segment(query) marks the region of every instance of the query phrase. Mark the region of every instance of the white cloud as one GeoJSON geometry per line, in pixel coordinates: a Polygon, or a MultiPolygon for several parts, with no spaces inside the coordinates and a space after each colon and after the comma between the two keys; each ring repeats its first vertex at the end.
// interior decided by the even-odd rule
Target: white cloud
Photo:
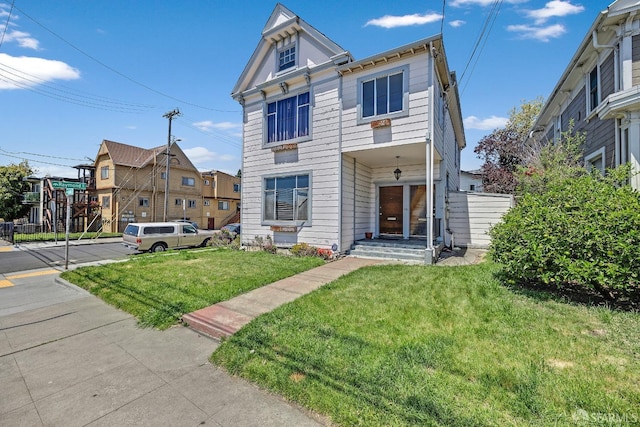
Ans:
{"type": "MultiPolygon", "coordinates": [[[[488,6],[493,4],[496,0],[454,0],[449,4],[454,7],[477,6],[488,6]]],[[[504,3],[514,4],[518,4],[527,2],[529,0],[508,0],[504,3]]]]}
{"type": "Polygon", "coordinates": [[[561,17],[569,15],[576,14],[583,12],[586,9],[581,5],[575,5],[568,1],[558,0],[553,0],[546,3],[544,8],[526,11],[527,16],[534,19],[535,24],[538,25],[544,24],[549,18],[556,17],[561,17]]]}
{"type": "Polygon", "coordinates": [[[454,20],[450,22],[449,21],[449,25],[454,28],[457,28],[467,23],[463,20],[454,20]]]}
{"type": "Polygon", "coordinates": [[[215,123],[209,120],[205,121],[197,122],[192,123],[195,127],[203,131],[211,131],[212,129],[223,130],[227,130],[236,129],[241,127],[241,123],[223,122],[215,123]]]}
{"type": "Polygon", "coordinates": [[[182,149],[185,154],[194,165],[200,165],[208,162],[221,161],[229,161],[234,160],[234,156],[227,154],[221,154],[211,151],[204,147],[193,147],[195,148],[182,149]]]}
{"type": "Polygon", "coordinates": [[[365,26],[371,25],[386,28],[392,28],[416,25],[421,25],[436,22],[442,19],[442,15],[437,13],[428,13],[426,14],[416,14],[400,16],[386,15],[380,18],[373,19],[368,21],[365,26]]]}
{"type": "MultiPolygon", "coordinates": [[[[29,33],[9,28],[8,28],[4,35],[3,43],[9,43],[16,42],[20,47],[35,50],[40,50],[39,44],[38,40],[32,37],[29,33]]],[[[0,34],[3,32],[6,26],[4,25],[0,25],[0,34]]]]}
{"type": "Polygon", "coordinates": [[[46,82],[57,80],[74,80],[80,78],[80,71],[60,61],[34,57],[14,57],[6,54],[0,53],[0,90],[7,89],[21,89],[33,87],[46,82]]]}
{"type": "Polygon", "coordinates": [[[544,27],[540,27],[527,25],[509,25],[507,28],[508,31],[519,33],[522,38],[527,39],[532,39],[544,42],[548,42],[553,38],[557,38],[566,33],[566,29],[564,25],[560,24],[556,24],[544,27]]]}
{"type": "Polygon", "coordinates": [[[492,131],[498,128],[504,127],[508,121],[508,118],[504,117],[492,116],[488,118],[482,119],[475,116],[469,116],[464,119],[464,123],[465,129],[489,130],[492,131]]]}

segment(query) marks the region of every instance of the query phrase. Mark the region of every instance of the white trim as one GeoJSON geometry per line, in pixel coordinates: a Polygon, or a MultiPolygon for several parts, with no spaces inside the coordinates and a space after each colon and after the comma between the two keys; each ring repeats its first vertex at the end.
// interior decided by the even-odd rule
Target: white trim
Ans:
{"type": "Polygon", "coordinates": [[[585,155],[584,162],[585,167],[590,171],[594,168],[593,161],[600,159],[602,165],[599,169],[604,175],[606,165],[605,158],[605,147],[602,147],[597,150],[587,155],[585,155]]]}
{"type": "Polygon", "coordinates": [[[283,94],[267,99],[263,100],[262,104],[263,116],[262,148],[269,148],[285,144],[294,144],[308,141],[313,139],[313,116],[314,98],[313,87],[305,87],[294,91],[283,94]],[[275,103],[281,100],[296,97],[304,93],[309,93],[309,111],[308,124],[309,130],[308,135],[300,137],[278,141],[268,142],[268,104],[275,103]]]}
{"type": "Polygon", "coordinates": [[[408,64],[383,71],[381,71],[357,78],[356,97],[357,95],[357,124],[359,125],[382,119],[404,117],[409,116],[409,64],[408,64]],[[390,113],[382,114],[376,114],[367,117],[363,117],[362,109],[363,99],[362,87],[363,83],[382,77],[393,75],[403,73],[402,85],[403,83],[402,92],[402,110],[390,113]]]}
{"type": "Polygon", "coordinates": [[[313,205],[312,198],[313,192],[312,188],[313,182],[313,170],[304,170],[302,171],[290,171],[274,174],[266,174],[261,176],[260,210],[261,226],[268,226],[274,225],[279,226],[285,226],[312,227],[312,209],[313,205]],[[308,209],[308,219],[303,221],[297,220],[285,221],[287,220],[268,220],[264,218],[265,192],[265,184],[267,179],[294,176],[299,176],[302,175],[308,175],[308,193],[307,197],[308,209]]]}

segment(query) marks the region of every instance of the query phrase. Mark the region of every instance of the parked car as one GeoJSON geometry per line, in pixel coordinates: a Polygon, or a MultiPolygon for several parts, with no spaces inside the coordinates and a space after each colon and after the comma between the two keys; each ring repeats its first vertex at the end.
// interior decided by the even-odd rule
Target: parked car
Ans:
{"type": "Polygon", "coordinates": [[[239,223],[231,223],[222,227],[221,230],[224,233],[229,235],[229,240],[233,240],[240,234],[241,228],[241,224],[239,223]]]}
{"type": "Polygon", "coordinates": [[[197,223],[198,222],[188,220],[186,219],[178,219],[170,221],[172,222],[187,223],[193,225],[197,230],[199,227],[197,223]]]}
{"type": "Polygon", "coordinates": [[[129,223],[123,233],[123,245],[131,249],[142,252],[146,251],[153,252],[160,252],[169,249],[174,249],[192,247],[206,246],[214,232],[206,230],[199,230],[190,224],[179,222],[158,222],[154,223],[129,223]]]}
{"type": "Polygon", "coordinates": [[[241,227],[241,223],[232,223],[225,225],[220,229],[225,230],[234,235],[240,234],[241,227]]]}

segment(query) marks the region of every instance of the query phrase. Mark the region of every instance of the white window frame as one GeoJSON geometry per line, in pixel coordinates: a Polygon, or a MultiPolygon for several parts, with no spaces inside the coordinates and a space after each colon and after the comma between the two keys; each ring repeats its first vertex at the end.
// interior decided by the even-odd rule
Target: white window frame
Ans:
{"type": "Polygon", "coordinates": [[[183,199],[176,198],[174,202],[175,206],[182,206],[183,202],[183,199]]]}
{"type": "Polygon", "coordinates": [[[287,71],[294,70],[297,68],[298,60],[298,50],[297,45],[294,41],[276,50],[276,73],[283,73],[287,71]],[[288,51],[290,52],[292,48],[294,50],[293,55],[293,60],[286,62],[292,64],[283,68],[280,61],[281,55],[288,51]]]}
{"type": "Polygon", "coordinates": [[[230,203],[229,201],[225,201],[219,200],[218,203],[218,210],[223,211],[231,210],[230,209],[230,203]]]}
{"type": "Polygon", "coordinates": [[[102,196],[102,207],[105,208],[110,208],[110,196],[102,196]]]}
{"type": "Polygon", "coordinates": [[[585,155],[584,162],[585,167],[588,171],[592,171],[595,167],[594,162],[600,158],[602,167],[598,168],[600,172],[604,175],[606,166],[605,151],[605,147],[601,147],[601,148],[593,152],[588,155],[585,155]]]}
{"type": "Polygon", "coordinates": [[[233,186],[233,192],[238,193],[242,192],[241,191],[241,184],[237,183],[234,183],[233,186]]]}
{"type": "Polygon", "coordinates": [[[141,207],[149,207],[149,198],[147,197],[139,197],[138,206],[141,207]]]}
{"type": "MultiPolygon", "coordinates": [[[[303,90],[289,93],[264,101],[263,106],[263,115],[264,119],[263,132],[263,147],[271,147],[286,144],[294,144],[311,140],[312,139],[313,125],[313,92],[310,87],[303,90]],[[269,105],[276,103],[276,113],[275,123],[276,129],[278,121],[277,114],[277,103],[286,99],[297,97],[308,92],[309,99],[308,104],[302,104],[308,107],[308,131],[307,135],[299,136],[292,138],[279,140],[269,141],[269,117],[274,113],[269,113],[269,105]]],[[[298,128],[298,112],[301,107],[298,103],[296,106],[296,124],[295,126],[297,134],[298,128]]]]}
{"type": "Polygon", "coordinates": [[[166,172],[161,172],[160,175],[160,179],[165,180],[166,178],[166,172]]]}
{"type": "Polygon", "coordinates": [[[192,209],[196,208],[197,206],[197,201],[195,200],[187,200],[187,208],[192,209]]]}
{"type": "Polygon", "coordinates": [[[589,70],[586,74],[585,88],[586,96],[586,110],[585,119],[589,118],[589,114],[597,109],[601,102],[600,94],[601,90],[600,74],[600,66],[597,62],[593,67],[589,68],[589,70]],[[595,105],[592,105],[592,93],[594,88],[591,85],[591,75],[594,71],[596,72],[595,91],[595,105]]]}
{"type": "Polygon", "coordinates": [[[203,202],[204,206],[210,206],[210,200],[204,200],[203,202]]]}
{"type": "Polygon", "coordinates": [[[182,176],[182,178],[181,185],[184,186],[195,187],[195,178],[182,176]]]}
{"type": "Polygon", "coordinates": [[[204,185],[206,186],[210,184],[209,180],[207,179],[204,180],[204,185]]]}
{"type": "Polygon", "coordinates": [[[388,118],[395,118],[409,116],[409,65],[405,65],[362,77],[357,80],[357,98],[358,102],[357,107],[357,124],[366,124],[372,121],[388,118]],[[401,73],[402,73],[402,110],[380,114],[375,113],[371,116],[363,117],[363,95],[364,97],[363,85],[368,82],[384,77],[395,75],[401,73]]]}
{"type": "MultiPolygon", "coordinates": [[[[261,204],[261,211],[262,225],[300,226],[307,227],[312,226],[312,182],[313,180],[311,171],[301,171],[284,174],[266,175],[262,176],[261,204]],[[275,190],[266,190],[266,184],[268,179],[282,179],[294,176],[307,176],[308,183],[306,200],[307,206],[307,219],[300,220],[295,218],[293,220],[269,219],[265,218],[265,211],[266,195],[267,191],[274,191],[274,198],[277,194],[277,185],[275,190]]],[[[295,189],[294,201],[296,198],[298,188],[301,190],[306,187],[296,188],[295,189]]],[[[274,202],[274,209],[277,209],[274,202]]],[[[296,209],[294,206],[294,216],[296,209]]]]}
{"type": "Polygon", "coordinates": [[[109,179],[109,166],[105,166],[101,167],[101,180],[104,180],[109,179]]]}

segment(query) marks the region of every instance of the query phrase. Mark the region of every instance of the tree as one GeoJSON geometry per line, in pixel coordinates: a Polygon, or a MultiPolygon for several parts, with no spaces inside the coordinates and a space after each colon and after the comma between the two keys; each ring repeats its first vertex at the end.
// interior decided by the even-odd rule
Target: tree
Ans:
{"type": "Polygon", "coordinates": [[[23,193],[29,191],[30,187],[28,182],[23,180],[34,172],[26,160],[17,165],[11,164],[7,166],[0,166],[0,218],[10,221],[22,217],[29,211],[30,207],[22,204],[23,193]]]}
{"type": "Polygon", "coordinates": [[[513,108],[510,112],[510,117],[504,128],[496,129],[490,134],[482,138],[474,150],[478,157],[484,160],[482,170],[484,191],[488,192],[513,194],[516,190],[517,184],[516,174],[518,167],[525,166],[527,157],[531,154],[527,146],[530,132],[543,104],[543,99],[539,97],[531,101],[523,101],[519,108],[513,108]]]}
{"type": "Polygon", "coordinates": [[[239,169],[236,175],[236,177],[241,178],[242,172],[241,174],[241,169],[239,169]]]}

